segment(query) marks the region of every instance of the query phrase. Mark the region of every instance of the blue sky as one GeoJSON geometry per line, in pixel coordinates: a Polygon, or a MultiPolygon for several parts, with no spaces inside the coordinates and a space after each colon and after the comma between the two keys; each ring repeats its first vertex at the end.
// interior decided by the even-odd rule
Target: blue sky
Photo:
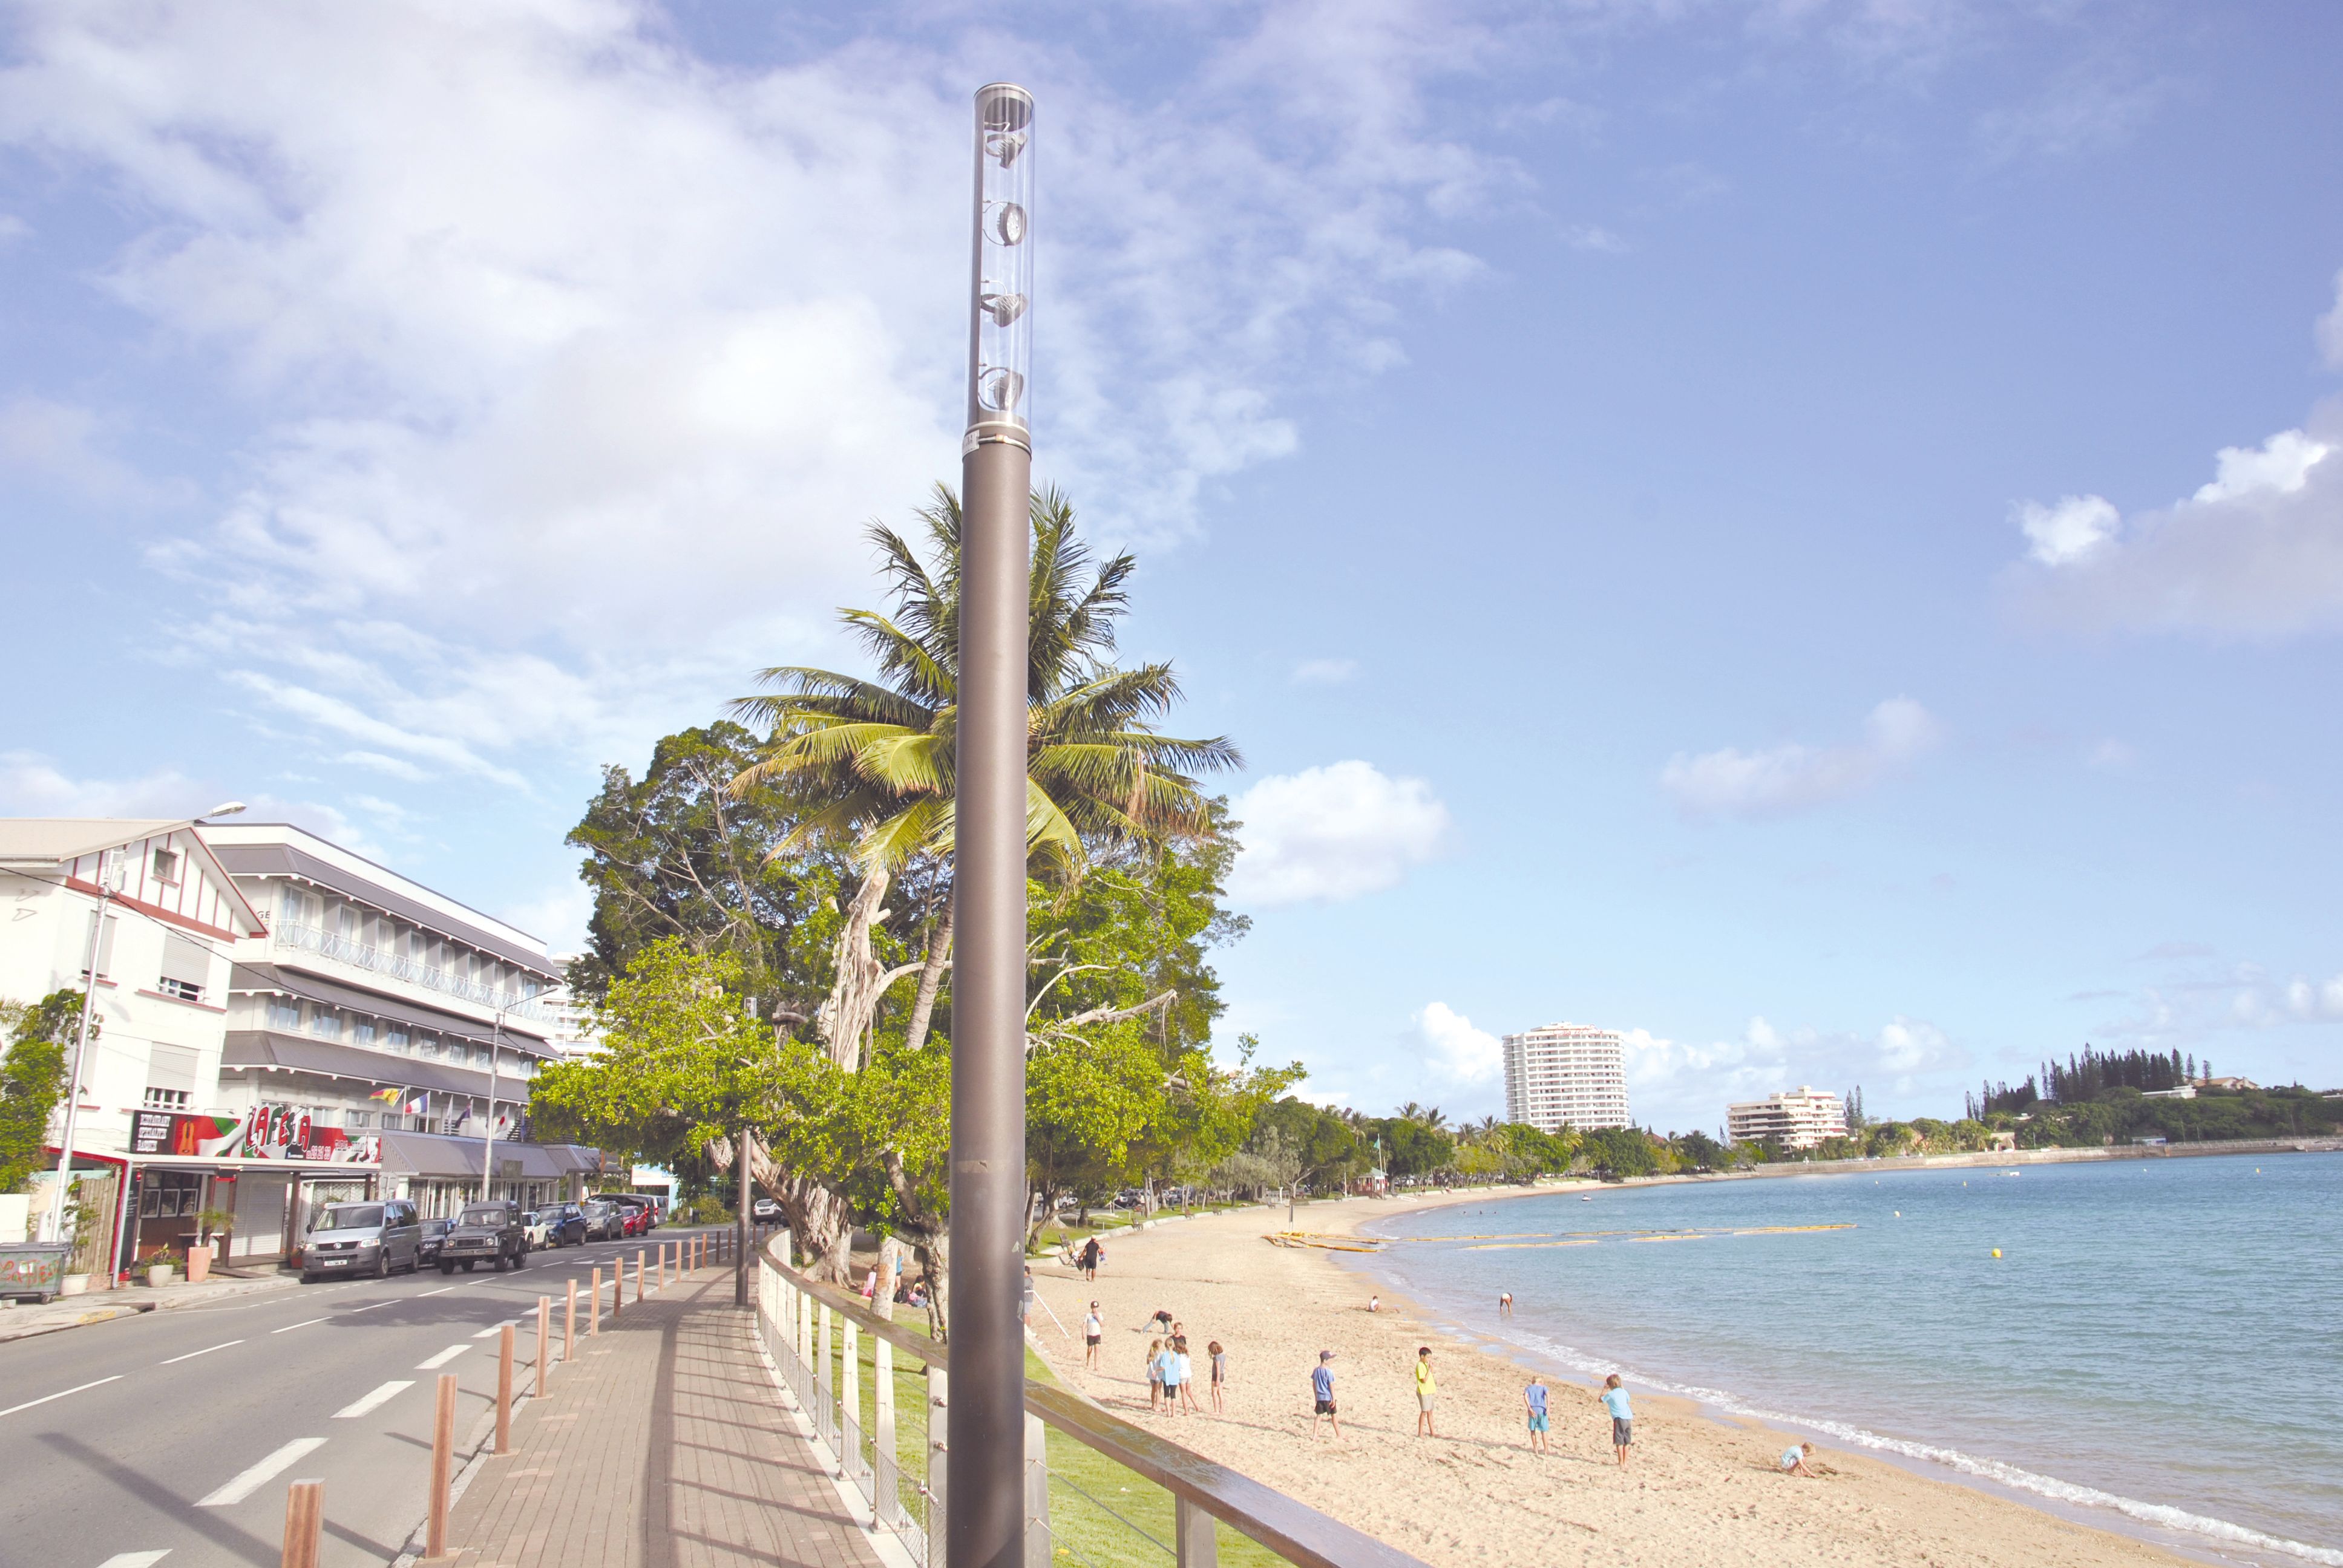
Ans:
{"type": "Polygon", "coordinates": [[[1563,1018],[1629,1030],[1635,1111],[1660,1128],[1716,1125],[1727,1098],[1801,1082],[1863,1088],[1875,1111],[1955,1113],[1962,1088],[2091,1042],[2185,1050],[2258,1078],[2343,1083],[2335,636],[2343,624],[2343,118],[2330,80],[2343,25],[2331,7],[1887,3],[1246,5],[786,7],[538,3],[366,8],[14,3],[0,18],[0,489],[16,671],[0,712],[0,811],[188,811],[229,793],[346,841],[564,943],[585,913],[562,837],[606,761],[639,766],[656,735],[707,719],[762,663],[845,658],[830,612],[871,597],[860,528],[957,473],[969,91],[1005,76],[1039,95],[1038,468],[1144,563],[1128,651],[1178,659],[1192,698],[1181,726],[1240,740],[1251,938],[1223,957],[1231,1019],[1349,1102],[1496,1110],[1495,1034],[1563,1018]]]}

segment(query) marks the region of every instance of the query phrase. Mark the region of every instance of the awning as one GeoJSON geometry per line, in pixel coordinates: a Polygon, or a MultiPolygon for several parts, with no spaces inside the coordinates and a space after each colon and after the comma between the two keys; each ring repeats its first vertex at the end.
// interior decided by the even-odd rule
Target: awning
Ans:
{"type": "MultiPolygon", "coordinates": [[[[232,968],[229,991],[248,993],[274,990],[334,1004],[345,1009],[406,1024],[472,1043],[488,1044],[498,1036],[493,1025],[387,993],[377,991],[300,969],[271,963],[238,961],[232,968]]],[[[543,1026],[508,1019],[501,1036],[506,1045],[536,1055],[548,1054],[543,1026]]]]}
{"type": "MultiPolygon", "coordinates": [[[[387,1175],[478,1180],[483,1168],[483,1141],[417,1132],[387,1131],[380,1134],[383,1151],[382,1169],[387,1175]]],[[[499,1141],[493,1147],[498,1180],[548,1181],[599,1170],[599,1151],[580,1146],[533,1144],[499,1141]]]]}
{"type": "MultiPolygon", "coordinates": [[[[484,1098],[490,1093],[489,1075],[485,1072],[387,1052],[270,1030],[232,1030],[226,1033],[222,1067],[278,1067],[409,1089],[424,1089],[484,1098]]],[[[501,1103],[521,1104],[528,1101],[528,1081],[500,1074],[497,1082],[497,1098],[501,1103]]]]}
{"type": "Polygon", "coordinates": [[[338,895],[362,901],[413,924],[489,951],[551,981],[562,979],[561,967],[541,950],[533,950],[453,918],[441,910],[363,879],[288,845],[219,843],[209,848],[229,872],[240,876],[296,876],[338,895]]]}

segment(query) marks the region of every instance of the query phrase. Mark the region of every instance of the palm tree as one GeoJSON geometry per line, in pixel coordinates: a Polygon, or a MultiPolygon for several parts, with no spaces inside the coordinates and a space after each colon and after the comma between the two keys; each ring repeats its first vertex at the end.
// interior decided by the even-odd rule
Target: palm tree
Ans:
{"type": "MultiPolygon", "coordinates": [[[[816,1019],[834,1059],[851,1066],[886,988],[915,969],[923,971],[910,1033],[914,1045],[923,1036],[950,939],[947,900],[920,962],[885,971],[870,958],[870,935],[891,878],[915,859],[947,861],[952,848],[962,515],[958,498],[940,485],[934,504],[920,509],[933,564],[894,529],[874,523],[869,530],[894,602],[893,613],[846,608],[840,615],[879,668],[876,679],[807,667],[777,667],[758,673],[771,693],[736,700],[731,711],[769,732],[762,757],[731,782],[738,794],[771,789],[802,814],[800,824],[773,851],[784,855],[824,840],[848,848],[864,876],[840,938],[837,982],[816,1019]]],[[[1161,735],[1153,726],[1182,696],[1168,661],[1122,668],[1114,662],[1114,622],[1125,612],[1133,558],[1122,552],[1094,567],[1067,498],[1054,489],[1032,497],[1029,661],[1028,840],[1039,870],[1064,879],[1077,877],[1092,856],[1192,842],[1213,833],[1212,809],[1196,775],[1242,766],[1242,756],[1225,737],[1186,740],[1161,735]]]]}

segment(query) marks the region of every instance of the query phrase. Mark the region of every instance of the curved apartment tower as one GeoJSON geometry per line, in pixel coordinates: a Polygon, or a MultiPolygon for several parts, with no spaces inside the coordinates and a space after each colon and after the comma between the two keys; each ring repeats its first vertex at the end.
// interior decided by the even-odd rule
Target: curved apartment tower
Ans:
{"type": "Polygon", "coordinates": [[[1569,1023],[1556,1023],[1503,1037],[1506,1120],[1553,1133],[1565,1125],[1584,1131],[1630,1124],[1624,1077],[1623,1040],[1618,1031],[1569,1023]]]}

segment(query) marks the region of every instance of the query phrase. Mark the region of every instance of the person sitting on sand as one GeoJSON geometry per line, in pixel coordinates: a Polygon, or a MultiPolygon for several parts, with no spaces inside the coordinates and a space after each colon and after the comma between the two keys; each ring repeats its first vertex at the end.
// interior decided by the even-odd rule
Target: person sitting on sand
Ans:
{"type": "Polygon", "coordinates": [[[1527,1415],[1529,1442],[1533,1452],[1542,1453],[1549,1452],[1548,1440],[1549,1420],[1547,1401],[1548,1390],[1539,1376],[1534,1372],[1523,1392],[1527,1415]]]}
{"type": "Polygon", "coordinates": [[[1379,1312],[1379,1295],[1371,1295],[1370,1301],[1365,1310],[1372,1313],[1379,1312]]]}
{"type": "Polygon", "coordinates": [[[1332,1350],[1321,1350],[1318,1363],[1312,1375],[1314,1402],[1314,1409],[1312,1432],[1314,1439],[1320,1419],[1323,1418],[1332,1423],[1334,1436],[1339,1439],[1340,1432],[1334,1389],[1334,1374],[1331,1363],[1336,1357],[1332,1350]]]}
{"type": "Polygon", "coordinates": [[[1801,1442],[1784,1451],[1779,1459],[1780,1469],[1787,1474],[1808,1478],[1819,1478],[1817,1471],[1808,1466],[1807,1459],[1813,1452],[1812,1442],[1801,1442]]]}
{"type": "Polygon", "coordinates": [[[1434,1408],[1436,1393],[1436,1382],[1431,1362],[1432,1348],[1427,1345],[1419,1347],[1418,1360],[1413,1368],[1413,1376],[1419,1401],[1417,1436],[1437,1436],[1434,1422],[1434,1408]]]}
{"type": "Polygon", "coordinates": [[[1597,1399],[1609,1411],[1612,1419],[1613,1441],[1620,1467],[1625,1466],[1632,1442],[1633,1413],[1629,1396],[1618,1373],[1609,1374],[1597,1399]]]}
{"type": "Polygon", "coordinates": [[[1146,1368],[1148,1375],[1151,1411],[1160,1409],[1162,1396],[1161,1366],[1162,1340],[1151,1340],[1147,1355],[1146,1368]]]}

